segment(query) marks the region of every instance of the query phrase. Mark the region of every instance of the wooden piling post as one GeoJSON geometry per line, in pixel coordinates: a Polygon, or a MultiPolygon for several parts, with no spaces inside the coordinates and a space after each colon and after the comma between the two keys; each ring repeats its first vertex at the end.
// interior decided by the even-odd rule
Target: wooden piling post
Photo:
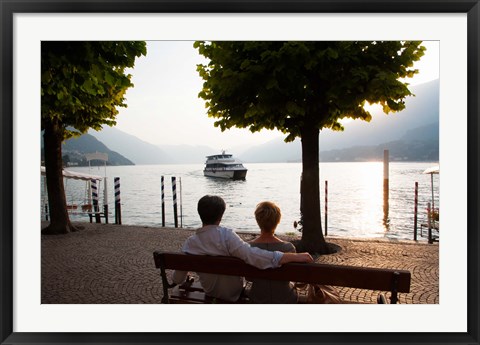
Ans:
{"type": "Polygon", "coordinates": [[[162,227],[165,227],[165,201],[164,184],[164,176],[161,176],[161,205],[162,211],[161,209],[162,219],[162,227]]]}
{"type": "Polygon", "coordinates": [[[432,211],[430,202],[429,202],[427,207],[427,211],[428,217],[427,216],[428,231],[428,242],[429,244],[433,244],[432,231],[431,213],[432,211]]]}
{"type": "Polygon", "coordinates": [[[383,185],[384,207],[383,206],[384,212],[384,222],[385,226],[388,222],[389,206],[389,150],[384,150],[383,170],[383,174],[384,178],[383,185]]]}
{"type": "Polygon", "coordinates": [[[414,207],[414,241],[417,241],[417,224],[418,216],[417,218],[418,212],[418,182],[415,182],[415,188],[414,207]]]}
{"type": "Polygon", "coordinates": [[[325,184],[325,236],[329,235],[328,234],[328,182],[326,179],[325,184]]]}
{"type": "Polygon", "coordinates": [[[48,207],[48,194],[46,182],[46,176],[44,176],[43,179],[43,185],[44,189],[43,196],[43,200],[45,215],[45,220],[47,221],[49,220],[48,207]]]}

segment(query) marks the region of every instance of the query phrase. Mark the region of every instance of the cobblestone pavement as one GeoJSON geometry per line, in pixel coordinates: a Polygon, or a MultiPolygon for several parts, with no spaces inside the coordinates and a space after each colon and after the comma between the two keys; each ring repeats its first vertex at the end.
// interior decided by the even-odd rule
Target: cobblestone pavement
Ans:
{"type": "MultiPolygon", "coordinates": [[[[320,257],[316,262],[348,265],[410,270],[412,276],[410,293],[399,293],[399,303],[406,304],[439,304],[439,250],[438,243],[434,244],[409,242],[365,241],[359,240],[327,239],[340,246],[342,250],[335,254],[320,257]]],[[[367,303],[376,303],[378,292],[348,288],[341,288],[341,296],[346,300],[367,303]]],[[[387,293],[387,298],[391,294],[387,293]]]]}
{"type": "MultiPolygon", "coordinates": [[[[104,224],[76,223],[84,227],[83,230],[65,235],[42,235],[41,270],[42,281],[41,304],[145,304],[160,303],[162,295],[162,288],[159,271],[154,267],[153,250],[179,251],[185,239],[191,234],[191,230],[104,224]]],[[[409,270],[412,274],[411,293],[399,293],[399,303],[410,304],[439,304],[439,260],[438,243],[432,245],[412,242],[395,242],[384,240],[359,240],[327,237],[327,241],[338,245],[342,249],[337,253],[320,257],[315,261],[323,263],[403,269],[409,270]]],[[[349,302],[375,303],[378,292],[348,288],[339,288],[341,297],[349,302]]],[[[250,235],[240,235],[248,240],[254,237],[250,235]]]]}

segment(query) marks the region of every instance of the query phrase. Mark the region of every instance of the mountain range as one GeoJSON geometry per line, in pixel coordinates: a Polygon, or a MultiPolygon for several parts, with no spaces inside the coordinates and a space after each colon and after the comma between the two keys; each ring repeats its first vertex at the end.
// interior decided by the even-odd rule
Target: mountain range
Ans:
{"type": "MultiPolygon", "coordinates": [[[[320,161],[352,161],[379,160],[383,159],[383,149],[390,149],[391,160],[426,161],[433,161],[438,160],[439,124],[439,79],[430,82],[411,87],[412,93],[417,96],[406,98],[406,109],[400,112],[386,115],[377,110],[372,111],[372,120],[368,122],[358,120],[344,123],[345,131],[337,132],[329,130],[321,130],[320,135],[320,161]]],[[[135,164],[166,164],[203,163],[206,155],[217,153],[216,149],[203,145],[194,146],[184,145],[166,145],[158,146],[144,141],[139,138],[121,131],[115,128],[106,127],[100,131],[89,130],[89,135],[95,138],[106,146],[110,150],[119,154],[135,164]]],[[[261,145],[252,146],[241,152],[233,152],[237,157],[245,162],[282,162],[301,161],[301,144],[299,139],[286,144],[280,134],[279,137],[261,145]]],[[[88,139],[92,139],[87,135],[83,135],[88,139]]]]}
{"type": "MultiPolygon", "coordinates": [[[[134,163],[117,152],[111,150],[103,143],[93,136],[88,134],[85,134],[77,138],[70,139],[64,142],[62,146],[62,152],[64,163],[74,165],[85,166],[89,165],[85,157],[85,153],[89,153],[100,152],[108,154],[108,165],[134,165],[134,163]]],[[[103,162],[91,160],[91,165],[103,165],[103,162]]]]}

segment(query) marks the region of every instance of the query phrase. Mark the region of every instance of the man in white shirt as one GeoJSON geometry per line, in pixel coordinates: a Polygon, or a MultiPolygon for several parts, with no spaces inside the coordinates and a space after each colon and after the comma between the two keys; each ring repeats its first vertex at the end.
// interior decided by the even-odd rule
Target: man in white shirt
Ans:
{"type": "MultiPolygon", "coordinates": [[[[247,263],[260,269],[273,268],[278,267],[289,262],[314,262],[309,253],[283,253],[278,251],[272,252],[253,247],[244,241],[231,229],[226,228],[219,225],[227,205],[221,197],[216,196],[206,195],[199,200],[197,209],[203,224],[202,228],[198,229],[195,234],[189,237],[185,242],[182,251],[188,254],[199,255],[228,256],[233,256],[242,259],[247,263]]],[[[243,289],[243,277],[219,275],[203,273],[198,273],[200,280],[202,286],[207,295],[229,301],[233,302],[238,300],[243,289]]],[[[182,271],[174,271],[173,278],[174,283],[179,284],[184,283],[188,272],[182,271]]]]}

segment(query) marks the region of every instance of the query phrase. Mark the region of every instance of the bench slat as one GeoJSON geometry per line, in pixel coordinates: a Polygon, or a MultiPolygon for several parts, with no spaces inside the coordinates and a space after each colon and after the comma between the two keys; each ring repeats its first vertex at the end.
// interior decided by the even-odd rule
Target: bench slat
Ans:
{"type": "Polygon", "coordinates": [[[218,256],[194,255],[156,251],[154,255],[155,263],[157,268],[172,269],[187,271],[239,276],[247,276],[253,278],[261,278],[265,279],[291,281],[358,288],[385,291],[391,291],[394,275],[397,274],[397,292],[410,292],[411,275],[409,271],[389,269],[310,263],[289,263],[274,269],[261,270],[247,264],[240,259],[232,257],[218,256]]]}

